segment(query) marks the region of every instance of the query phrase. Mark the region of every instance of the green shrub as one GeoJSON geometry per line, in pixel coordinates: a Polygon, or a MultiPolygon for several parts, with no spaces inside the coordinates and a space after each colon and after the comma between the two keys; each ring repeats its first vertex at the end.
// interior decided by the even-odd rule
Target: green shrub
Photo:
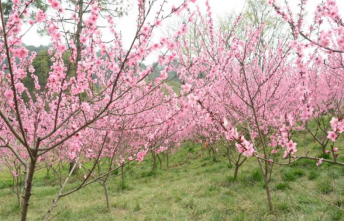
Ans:
{"type": "Polygon", "coordinates": [[[287,189],[290,189],[289,183],[287,182],[283,182],[285,183],[280,183],[276,185],[276,189],[278,190],[282,190],[283,191],[287,189]]]}
{"type": "Polygon", "coordinates": [[[342,221],[344,216],[344,214],[341,210],[337,209],[332,209],[334,210],[331,210],[330,216],[332,221],[342,221]]]}
{"type": "Polygon", "coordinates": [[[259,182],[263,181],[263,177],[260,170],[258,169],[254,170],[252,173],[252,177],[251,175],[252,180],[256,182],[259,182]]]}
{"type": "Polygon", "coordinates": [[[308,178],[310,180],[314,180],[320,175],[315,171],[310,171],[308,178]]]}
{"type": "Polygon", "coordinates": [[[305,175],[305,172],[302,170],[297,168],[293,169],[289,168],[287,168],[281,171],[282,177],[285,181],[294,181],[299,177],[301,177],[305,175]]]}
{"type": "Polygon", "coordinates": [[[318,183],[317,184],[317,188],[320,192],[324,194],[329,194],[327,193],[333,192],[333,188],[331,184],[328,180],[324,180],[318,183]]]}

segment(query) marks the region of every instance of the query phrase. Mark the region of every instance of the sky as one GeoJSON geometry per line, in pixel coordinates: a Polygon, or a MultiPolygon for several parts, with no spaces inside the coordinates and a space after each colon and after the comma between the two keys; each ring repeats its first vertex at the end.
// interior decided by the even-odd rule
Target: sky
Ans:
{"type": "MultiPolygon", "coordinates": [[[[136,28],[137,8],[137,0],[128,0],[135,4],[128,13],[128,15],[121,18],[115,20],[117,24],[117,30],[120,30],[123,36],[123,43],[125,47],[129,47],[131,42],[134,37],[136,28]]],[[[241,12],[245,4],[246,0],[209,0],[210,5],[212,9],[212,13],[215,20],[220,17],[222,17],[233,12],[237,13],[241,12]]],[[[38,35],[35,28],[32,28],[25,36],[22,41],[27,45],[32,45],[36,46],[49,44],[49,36],[42,36],[44,37],[38,35]]],[[[307,12],[312,15],[316,7],[322,0],[308,0],[307,7],[307,12]]],[[[170,10],[172,5],[178,6],[183,0],[169,0],[166,6],[166,11],[170,10]]],[[[156,30],[154,36],[153,40],[159,40],[162,36],[163,31],[167,28],[163,26],[160,30],[156,30]]],[[[336,0],[340,13],[343,17],[344,13],[344,0],[336,0]]],[[[296,3],[300,0],[286,0],[290,3],[292,10],[296,12],[297,7],[296,3]]],[[[196,3],[200,7],[201,11],[205,11],[205,0],[197,0],[196,3]]],[[[156,4],[156,8],[153,8],[152,12],[157,11],[157,7],[161,4],[156,4]]],[[[106,40],[107,33],[104,33],[104,37],[106,40]]],[[[278,2],[282,2],[285,0],[278,0],[278,2]]],[[[168,24],[171,22],[168,21],[164,24],[168,24]]],[[[162,1],[163,0],[158,0],[158,3],[162,1]]],[[[313,16],[309,16],[309,20],[313,16]]]]}
{"type": "MultiPolygon", "coordinates": [[[[128,15],[116,20],[117,24],[117,30],[120,30],[122,32],[123,36],[124,45],[128,45],[133,38],[135,34],[136,21],[137,15],[137,9],[136,5],[129,11],[128,15]]],[[[210,0],[210,4],[212,8],[212,12],[216,16],[214,17],[223,16],[233,11],[241,11],[245,1],[243,0],[235,0],[237,1],[229,0],[210,0]]],[[[32,28],[25,36],[22,41],[27,45],[32,45],[36,46],[49,44],[49,37],[45,36],[40,36],[36,33],[37,28],[32,28]]],[[[172,0],[168,1],[174,4],[169,3],[166,8],[171,8],[172,4],[177,6],[180,0],[172,0]]],[[[204,4],[206,0],[198,0],[198,4],[201,9],[205,9],[204,4]]],[[[137,0],[128,0],[136,3],[137,0]]],[[[161,33],[157,33],[158,36],[161,33]]]]}

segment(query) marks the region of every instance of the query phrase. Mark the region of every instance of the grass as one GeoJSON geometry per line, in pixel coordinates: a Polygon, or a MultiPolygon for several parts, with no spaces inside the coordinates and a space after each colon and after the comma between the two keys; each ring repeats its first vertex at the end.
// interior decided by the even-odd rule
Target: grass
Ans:
{"type": "MultiPolygon", "coordinates": [[[[240,168],[237,181],[232,178],[234,168],[230,167],[227,160],[218,156],[219,162],[214,162],[212,157],[201,156],[201,147],[184,143],[178,152],[170,158],[170,168],[166,168],[166,160],[164,160],[163,168],[152,170],[152,163],[149,159],[139,164],[135,163],[126,168],[125,183],[121,182],[120,174],[115,173],[109,181],[108,190],[109,194],[111,211],[107,211],[104,190],[101,185],[95,183],[59,201],[58,206],[51,216],[56,220],[341,220],[344,215],[344,168],[337,166],[324,164],[320,167],[315,167],[315,161],[303,160],[292,166],[276,166],[271,184],[275,212],[269,213],[263,179],[258,168],[256,159],[251,158],[240,168]]],[[[54,184],[52,176],[46,177],[45,171],[38,171],[34,181],[34,185],[28,220],[41,220],[59,189],[59,185],[51,186],[54,184]]],[[[0,191],[0,220],[18,220],[20,216],[20,209],[17,204],[15,195],[7,188],[3,187],[0,191]]],[[[0,173],[0,180],[9,184],[12,180],[8,174],[0,173]]],[[[78,175],[76,175],[66,189],[70,189],[78,183],[78,175]]]]}

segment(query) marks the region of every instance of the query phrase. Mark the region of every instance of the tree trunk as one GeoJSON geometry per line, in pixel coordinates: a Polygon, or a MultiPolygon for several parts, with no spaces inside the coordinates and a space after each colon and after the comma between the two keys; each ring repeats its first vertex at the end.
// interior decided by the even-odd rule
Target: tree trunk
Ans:
{"type": "Polygon", "coordinates": [[[269,206],[270,211],[272,212],[274,210],[273,207],[271,193],[269,185],[269,180],[268,182],[267,176],[264,175],[264,177],[266,188],[267,195],[269,206]]]}
{"type": "Polygon", "coordinates": [[[235,165],[234,178],[234,180],[237,180],[238,173],[239,167],[239,165],[235,165]]]}
{"type": "Polygon", "coordinates": [[[121,174],[122,180],[122,184],[124,184],[124,165],[122,165],[121,168],[121,174]]]}
{"type": "Polygon", "coordinates": [[[155,170],[156,168],[156,157],[153,157],[153,165],[152,169],[155,170]]]}
{"type": "Polygon", "coordinates": [[[169,168],[169,154],[166,155],[167,159],[167,168],[169,168]]]}
{"type": "MultiPolygon", "coordinates": [[[[71,163],[70,161],[69,170],[69,174],[71,172],[75,164],[75,163],[73,160],[71,163]]],[[[72,173],[73,175],[77,173],[78,169],[78,167],[75,167],[72,173]]]]}
{"type": "MultiPolygon", "coordinates": [[[[271,191],[269,186],[268,173],[267,171],[265,172],[260,159],[258,157],[257,159],[259,163],[260,168],[264,179],[266,192],[267,194],[267,196],[270,212],[274,211],[273,210],[273,206],[272,202],[271,191]]],[[[266,162],[265,162],[266,164],[268,163],[266,162]]]]}
{"type": "Polygon", "coordinates": [[[158,153],[157,157],[159,161],[159,165],[161,171],[162,168],[162,161],[158,153]]]}
{"type": "Polygon", "coordinates": [[[322,145],[322,150],[324,158],[326,154],[326,146],[324,145],[322,145]]]}
{"type": "Polygon", "coordinates": [[[216,152],[214,148],[212,148],[213,156],[213,161],[216,162],[217,162],[216,156],[216,152]]]}
{"type": "Polygon", "coordinates": [[[105,181],[103,185],[104,189],[106,198],[106,202],[108,211],[110,211],[110,207],[108,193],[106,182],[105,181]]]}
{"type": "Polygon", "coordinates": [[[21,203],[20,198],[21,188],[19,178],[19,176],[17,176],[16,179],[17,180],[16,187],[16,192],[18,205],[20,208],[21,203]]]}
{"type": "Polygon", "coordinates": [[[25,183],[26,185],[24,189],[24,194],[22,204],[22,214],[21,219],[22,221],[26,221],[27,217],[28,210],[30,197],[31,197],[32,183],[35,171],[35,168],[37,160],[37,153],[33,152],[32,155],[33,155],[33,159],[31,159],[28,170],[27,179],[25,183]]]}

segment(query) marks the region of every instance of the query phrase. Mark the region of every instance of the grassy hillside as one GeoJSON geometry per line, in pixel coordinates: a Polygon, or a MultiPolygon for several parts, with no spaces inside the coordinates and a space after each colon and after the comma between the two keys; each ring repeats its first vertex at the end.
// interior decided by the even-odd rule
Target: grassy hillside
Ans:
{"type": "MultiPolygon", "coordinates": [[[[163,168],[152,171],[150,160],[126,167],[125,184],[121,184],[120,176],[114,175],[109,184],[109,190],[111,211],[107,211],[105,200],[104,189],[96,183],[87,187],[82,190],[62,199],[51,217],[55,220],[343,220],[344,214],[344,167],[323,164],[320,168],[315,166],[315,161],[301,161],[292,166],[276,167],[271,185],[273,189],[273,201],[276,209],[275,213],[269,213],[262,176],[257,168],[257,161],[253,158],[243,165],[239,173],[239,180],[233,181],[231,177],[233,170],[225,158],[219,157],[219,162],[214,162],[211,156],[202,155],[201,146],[185,143],[177,153],[170,158],[170,168],[166,167],[166,161],[164,161],[163,168]]],[[[58,185],[50,186],[53,181],[51,177],[45,177],[45,171],[40,171],[34,182],[33,194],[29,214],[29,220],[41,220],[59,189],[58,185]]],[[[16,202],[16,197],[9,189],[3,188],[0,192],[0,220],[18,220],[20,212],[16,202]]],[[[82,175],[75,175],[73,183],[68,186],[69,189],[76,184],[82,175]]],[[[1,175],[0,179],[5,182],[8,177],[1,175]]]]}

